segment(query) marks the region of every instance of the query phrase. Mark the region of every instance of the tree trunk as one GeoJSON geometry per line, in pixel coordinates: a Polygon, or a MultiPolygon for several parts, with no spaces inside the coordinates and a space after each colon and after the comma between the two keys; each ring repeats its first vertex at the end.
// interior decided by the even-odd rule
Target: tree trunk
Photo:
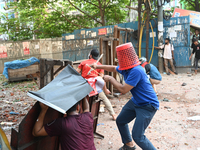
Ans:
{"type": "MultiPolygon", "coordinates": [[[[98,0],[100,12],[101,20],[102,24],[101,22],[102,26],[105,26],[105,21],[104,14],[102,10],[102,5],[100,0],[98,0]]],[[[106,5],[106,4],[105,3],[105,5],[106,5]]]]}
{"type": "Polygon", "coordinates": [[[195,0],[195,6],[196,6],[195,10],[199,12],[200,12],[200,5],[199,0],[195,0]]]}

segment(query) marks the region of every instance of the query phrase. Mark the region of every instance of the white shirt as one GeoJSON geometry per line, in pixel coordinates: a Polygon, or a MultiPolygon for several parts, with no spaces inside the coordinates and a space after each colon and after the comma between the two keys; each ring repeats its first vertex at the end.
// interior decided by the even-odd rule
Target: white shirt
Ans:
{"type": "Polygon", "coordinates": [[[173,45],[170,44],[166,45],[163,44],[163,45],[159,47],[162,49],[165,47],[164,51],[163,58],[168,59],[172,59],[172,51],[174,51],[174,49],[173,45]]]}

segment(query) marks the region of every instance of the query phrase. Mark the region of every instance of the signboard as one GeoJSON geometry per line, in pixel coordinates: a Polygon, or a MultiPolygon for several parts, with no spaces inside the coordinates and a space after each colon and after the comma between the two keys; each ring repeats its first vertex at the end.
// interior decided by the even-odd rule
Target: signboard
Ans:
{"type": "Polygon", "coordinates": [[[189,16],[190,16],[190,25],[194,27],[200,28],[200,12],[193,11],[180,9],[179,8],[175,8],[173,15],[173,17],[189,16]]]}
{"type": "Polygon", "coordinates": [[[101,28],[103,29],[98,29],[98,35],[103,35],[107,34],[107,29],[105,28],[101,28]]]}
{"type": "Polygon", "coordinates": [[[7,51],[6,46],[0,46],[0,58],[7,58],[7,51]]]}
{"type": "Polygon", "coordinates": [[[24,55],[29,55],[30,53],[29,46],[29,42],[23,42],[23,45],[24,55]]]}
{"type": "Polygon", "coordinates": [[[69,36],[65,36],[66,41],[67,40],[74,39],[74,35],[67,35],[69,36]]]}

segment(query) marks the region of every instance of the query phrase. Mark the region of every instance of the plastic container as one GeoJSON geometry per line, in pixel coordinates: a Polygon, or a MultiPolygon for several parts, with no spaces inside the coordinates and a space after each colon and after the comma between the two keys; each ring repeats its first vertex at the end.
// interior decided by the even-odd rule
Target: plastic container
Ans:
{"type": "Polygon", "coordinates": [[[140,62],[133,46],[131,42],[125,44],[123,44],[116,47],[117,54],[119,66],[119,70],[127,70],[139,65],[140,65],[140,62]]]}

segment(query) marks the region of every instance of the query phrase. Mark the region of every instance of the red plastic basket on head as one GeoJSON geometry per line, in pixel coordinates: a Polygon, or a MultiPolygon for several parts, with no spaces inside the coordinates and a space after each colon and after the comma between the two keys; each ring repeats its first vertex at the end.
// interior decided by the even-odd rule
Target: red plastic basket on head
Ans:
{"type": "Polygon", "coordinates": [[[125,44],[123,44],[116,47],[117,54],[119,66],[119,70],[127,70],[137,66],[140,65],[140,62],[133,46],[131,42],[125,44]]]}

